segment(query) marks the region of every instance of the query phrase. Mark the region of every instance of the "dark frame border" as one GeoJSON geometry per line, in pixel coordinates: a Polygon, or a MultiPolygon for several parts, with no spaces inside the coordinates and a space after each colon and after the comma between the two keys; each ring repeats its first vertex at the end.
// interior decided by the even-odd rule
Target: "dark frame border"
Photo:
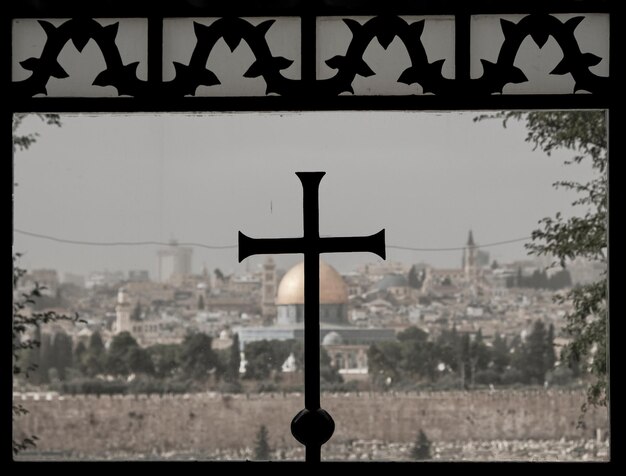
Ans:
{"type": "MultiPolygon", "coordinates": [[[[275,0],[269,3],[250,0],[169,0],[158,2],[144,1],[102,0],[97,3],[74,0],[41,1],[37,0],[9,0],[8,15],[3,15],[0,34],[4,64],[0,71],[4,88],[9,94],[1,108],[7,143],[5,147],[6,163],[12,164],[13,149],[12,136],[10,152],[8,131],[14,113],[141,112],[311,111],[357,110],[447,111],[516,109],[520,110],[581,109],[605,109],[608,120],[609,175],[608,272],[609,384],[617,381],[617,373],[611,370],[611,360],[619,358],[623,324],[618,315],[624,308],[615,296],[619,296],[618,269],[625,264],[623,244],[626,238],[616,219],[618,205],[626,202],[624,189],[619,182],[619,159],[626,154],[626,147],[620,139],[625,127],[624,114],[618,110],[619,86],[626,84],[626,62],[622,59],[626,37],[618,2],[607,0],[474,0],[397,0],[393,2],[346,0],[275,0]],[[11,27],[13,18],[70,18],[74,17],[113,18],[148,17],[148,79],[153,83],[161,81],[160,28],[164,17],[219,16],[300,16],[302,21],[302,80],[315,81],[315,17],[338,15],[455,15],[456,78],[469,78],[469,44],[462,43],[461,38],[469,33],[470,15],[519,13],[610,13],[610,64],[609,87],[604,93],[591,95],[508,95],[472,97],[462,94],[444,97],[430,96],[355,97],[341,96],[330,98],[306,97],[213,97],[169,99],[157,102],[132,98],[36,98],[13,100],[11,78],[11,27]]],[[[623,433],[623,410],[617,404],[609,405],[611,440],[610,464],[620,463],[624,456],[619,452],[623,433]]],[[[609,386],[610,398],[614,403],[623,401],[623,392],[618,385],[609,386]]],[[[384,463],[386,468],[391,464],[393,469],[416,468],[411,463],[384,463]]],[[[210,466],[227,464],[229,468],[242,462],[209,462],[210,466]]],[[[7,379],[5,394],[10,400],[11,380],[7,379]]],[[[7,459],[12,460],[11,449],[6,444],[7,459]]],[[[11,164],[11,187],[13,183],[13,169],[11,164]]]]}

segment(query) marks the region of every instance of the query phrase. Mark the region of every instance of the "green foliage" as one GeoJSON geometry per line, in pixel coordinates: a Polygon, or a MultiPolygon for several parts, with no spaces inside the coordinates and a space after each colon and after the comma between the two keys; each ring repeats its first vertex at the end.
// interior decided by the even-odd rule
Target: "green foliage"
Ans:
{"type": "Polygon", "coordinates": [[[155,371],[149,354],[145,349],[141,348],[129,332],[121,332],[113,337],[106,356],[104,367],[109,374],[117,376],[126,376],[132,373],[151,374],[155,371]]]}
{"type": "Polygon", "coordinates": [[[49,363],[50,366],[56,368],[60,380],[66,380],[66,369],[71,368],[73,364],[73,352],[72,348],[73,346],[71,337],[64,332],[58,332],[53,336],[52,347],[53,352],[51,361],[49,363]]]}
{"type": "Polygon", "coordinates": [[[141,321],[143,312],[142,307],[140,302],[137,302],[134,307],[131,314],[130,319],[133,321],[141,321]]]}
{"type": "Polygon", "coordinates": [[[320,380],[321,384],[339,384],[343,382],[343,377],[339,373],[337,369],[331,365],[331,360],[325,348],[321,346],[320,351],[320,380]]]}
{"type": "Polygon", "coordinates": [[[494,370],[500,373],[506,369],[510,362],[510,355],[509,348],[507,344],[506,338],[498,333],[496,333],[493,341],[491,350],[492,354],[492,361],[494,370]]]}
{"type": "Polygon", "coordinates": [[[180,355],[181,371],[184,376],[193,380],[205,382],[213,372],[219,374],[221,370],[219,360],[217,355],[212,348],[212,338],[204,333],[195,333],[186,335],[181,345],[180,355]]]}
{"type": "Polygon", "coordinates": [[[570,272],[564,268],[549,276],[545,270],[535,270],[531,276],[523,276],[519,268],[515,280],[508,281],[508,287],[513,287],[513,286],[525,288],[542,289],[558,290],[571,287],[572,284],[570,272]]]}
{"type": "Polygon", "coordinates": [[[231,383],[239,381],[239,371],[241,362],[240,351],[240,347],[239,338],[236,332],[232,337],[232,342],[231,346],[228,351],[228,358],[226,363],[224,377],[226,381],[231,383]]]}
{"type": "MultiPolygon", "coordinates": [[[[576,154],[567,164],[576,164],[589,159],[596,176],[587,183],[571,181],[559,181],[553,186],[578,193],[578,198],[571,204],[575,207],[584,207],[581,216],[566,217],[558,211],[553,217],[546,217],[539,222],[539,228],[532,232],[533,242],[527,245],[529,252],[539,255],[554,256],[562,267],[566,267],[568,260],[582,258],[607,264],[608,183],[606,173],[608,162],[606,116],[605,111],[571,111],[567,112],[504,112],[493,115],[480,116],[477,120],[496,117],[502,119],[505,126],[509,120],[524,121],[528,131],[526,141],[549,154],[558,149],[574,150],[576,154]]],[[[565,361],[577,360],[583,364],[583,368],[594,378],[587,391],[587,403],[593,405],[607,405],[607,283],[606,274],[596,282],[575,288],[557,297],[558,302],[572,301],[574,309],[565,316],[567,332],[573,340],[564,350],[565,361]]]]}
{"type": "Polygon", "coordinates": [[[254,453],[254,460],[269,460],[270,458],[271,449],[269,445],[269,437],[267,429],[265,425],[261,425],[257,433],[255,442],[254,453]]]}
{"type": "MultiPolygon", "coordinates": [[[[13,147],[14,153],[17,149],[22,150],[28,149],[31,145],[35,143],[39,134],[37,133],[30,133],[21,135],[17,133],[19,128],[23,121],[28,115],[23,113],[13,114],[13,123],[12,127],[13,137],[13,147]]],[[[61,126],[60,117],[58,114],[33,114],[36,116],[47,124],[52,125],[61,126]]]]}
{"type": "Polygon", "coordinates": [[[525,344],[522,348],[522,359],[520,362],[520,369],[524,375],[524,379],[526,383],[537,384],[543,384],[545,378],[545,374],[548,369],[546,360],[547,348],[547,334],[544,323],[538,319],[534,324],[531,332],[527,338],[525,344]]]}
{"type": "Polygon", "coordinates": [[[152,362],[153,368],[153,372],[155,376],[162,379],[175,376],[180,366],[180,345],[176,344],[156,344],[147,348],[146,350],[152,362]]]}
{"type": "Polygon", "coordinates": [[[454,328],[442,331],[435,341],[431,341],[426,333],[415,327],[411,327],[398,334],[398,341],[376,343],[370,346],[368,353],[370,377],[375,386],[382,388],[393,386],[405,389],[418,382],[427,383],[436,388],[440,388],[440,383],[446,388],[459,388],[471,389],[477,385],[500,384],[543,384],[547,373],[553,370],[556,359],[553,346],[554,328],[546,329],[542,322],[537,322],[525,343],[518,337],[509,342],[499,334],[495,336],[491,346],[485,343],[480,328],[475,334],[459,333],[454,328]],[[449,385],[451,375],[455,377],[456,385],[449,385]]]}
{"type": "Polygon", "coordinates": [[[262,341],[251,342],[246,345],[245,354],[247,363],[244,377],[248,379],[257,379],[261,380],[269,378],[274,374],[282,371],[282,365],[296,346],[296,340],[260,340],[262,341]]]}
{"type": "Polygon", "coordinates": [[[420,461],[432,459],[431,452],[431,443],[424,431],[420,429],[417,436],[415,443],[411,450],[411,455],[412,459],[420,461]]]}
{"type": "Polygon", "coordinates": [[[424,281],[425,277],[424,271],[418,271],[415,265],[413,265],[410,270],[407,277],[408,283],[411,288],[417,289],[421,289],[424,281]]]}
{"type": "Polygon", "coordinates": [[[400,346],[395,342],[380,342],[371,345],[368,350],[367,357],[370,377],[375,385],[381,388],[384,388],[400,380],[399,363],[401,359],[401,353],[400,346]]]}
{"type": "MultiPolygon", "coordinates": [[[[79,321],[78,315],[72,316],[61,315],[53,311],[37,311],[33,309],[44,288],[36,284],[33,289],[23,292],[18,291],[19,280],[27,272],[16,265],[16,261],[20,255],[18,254],[13,256],[13,301],[12,334],[13,376],[16,378],[24,376],[28,378],[29,374],[37,369],[38,361],[42,363],[43,359],[36,359],[32,352],[40,349],[41,326],[55,321],[66,320],[75,322],[79,321]],[[23,362],[25,356],[29,356],[25,368],[23,362]]],[[[12,449],[15,454],[27,448],[35,445],[36,437],[30,436],[19,441],[13,440],[12,449]]],[[[24,409],[17,404],[13,404],[13,416],[25,413],[24,409]]],[[[71,358],[71,345],[70,347],[70,360],[71,358]]]]}

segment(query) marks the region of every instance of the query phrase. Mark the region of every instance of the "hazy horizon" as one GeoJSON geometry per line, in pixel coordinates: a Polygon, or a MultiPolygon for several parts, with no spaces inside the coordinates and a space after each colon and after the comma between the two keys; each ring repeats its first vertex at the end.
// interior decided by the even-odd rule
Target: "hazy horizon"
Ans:
{"type": "MultiPolygon", "coordinates": [[[[15,153],[14,225],[17,229],[70,240],[108,242],[131,241],[190,242],[221,246],[236,245],[239,230],[252,237],[279,237],[302,236],[302,188],[294,172],[305,170],[327,171],[320,187],[320,233],[328,236],[367,235],[386,228],[387,245],[420,248],[463,247],[470,228],[478,245],[527,237],[540,219],[560,211],[570,215],[574,194],[551,187],[554,181],[566,179],[587,181],[593,174],[588,164],[562,165],[574,153],[561,150],[549,157],[524,142],[526,131],[521,123],[511,122],[505,130],[498,120],[472,122],[477,113],[321,112],[313,113],[274,113],[126,115],[63,115],[61,128],[43,125],[37,118],[27,118],[18,133],[39,132],[38,141],[28,150],[15,153]]],[[[157,246],[97,247],[59,243],[15,233],[13,251],[25,253],[19,264],[27,269],[44,268],[85,275],[98,270],[148,269],[152,279],[157,279],[157,246]]],[[[221,250],[194,248],[193,271],[199,273],[204,265],[230,272],[253,268],[265,258],[259,255],[237,264],[237,248],[221,250]]],[[[410,251],[387,248],[387,260],[409,263],[425,262],[438,267],[460,267],[461,251],[410,251]]],[[[358,253],[339,255],[324,255],[324,259],[344,273],[363,263],[382,261],[372,254],[358,253]]],[[[492,258],[506,263],[527,257],[521,242],[486,248],[492,258]]],[[[300,255],[277,256],[278,265],[285,268],[302,259],[300,255]]]]}

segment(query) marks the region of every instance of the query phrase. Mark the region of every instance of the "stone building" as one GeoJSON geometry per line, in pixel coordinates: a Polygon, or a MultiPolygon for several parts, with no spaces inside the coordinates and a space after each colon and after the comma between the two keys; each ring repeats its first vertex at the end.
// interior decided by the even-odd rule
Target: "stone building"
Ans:
{"type": "MultiPolygon", "coordinates": [[[[339,273],[324,261],[320,260],[320,342],[331,357],[331,361],[348,379],[350,374],[367,375],[367,348],[375,342],[395,340],[395,330],[386,328],[358,327],[351,325],[348,319],[348,287],[339,273]]],[[[283,277],[278,287],[275,303],[277,312],[275,324],[268,326],[253,326],[239,327],[232,330],[239,335],[240,348],[243,353],[242,363],[245,361],[245,345],[251,342],[263,340],[286,340],[291,339],[304,340],[304,263],[301,262],[289,270],[283,277]]]]}
{"type": "MultiPolygon", "coordinates": [[[[320,310],[319,314],[321,323],[338,324],[348,324],[347,310],[348,296],[348,288],[339,273],[324,261],[320,260],[320,310]]],[[[289,325],[303,322],[304,318],[304,261],[289,270],[284,276],[280,283],[276,297],[277,317],[277,325],[289,325]]]]}

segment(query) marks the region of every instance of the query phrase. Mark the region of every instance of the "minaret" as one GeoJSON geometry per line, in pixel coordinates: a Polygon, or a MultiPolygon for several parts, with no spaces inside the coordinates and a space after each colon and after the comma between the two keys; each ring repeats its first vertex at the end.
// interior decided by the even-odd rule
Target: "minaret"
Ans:
{"type": "Polygon", "coordinates": [[[476,276],[476,253],[477,249],[476,245],[474,241],[473,234],[472,230],[470,229],[466,246],[463,252],[464,270],[465,276],[468,281],[472,281],[476,276]]]}
{"type": "Polygon", "coordinates": [[[128,296],[124,287],[119,289],[118,293],[116,309],[116,314],[115,333],[118,333],[126,331],[130,332],[131,326],[130,322],[131,314],[131,305],[129,301],[128,296]]]}
{"type": "Polygon", "coordinates": [[[262,314],[264,321],[273,322],[276,317],[276,308],[275,304],[276,288],[276,266],[272,257],[270,255],[263,265],[262,286],[262,314]]]}

